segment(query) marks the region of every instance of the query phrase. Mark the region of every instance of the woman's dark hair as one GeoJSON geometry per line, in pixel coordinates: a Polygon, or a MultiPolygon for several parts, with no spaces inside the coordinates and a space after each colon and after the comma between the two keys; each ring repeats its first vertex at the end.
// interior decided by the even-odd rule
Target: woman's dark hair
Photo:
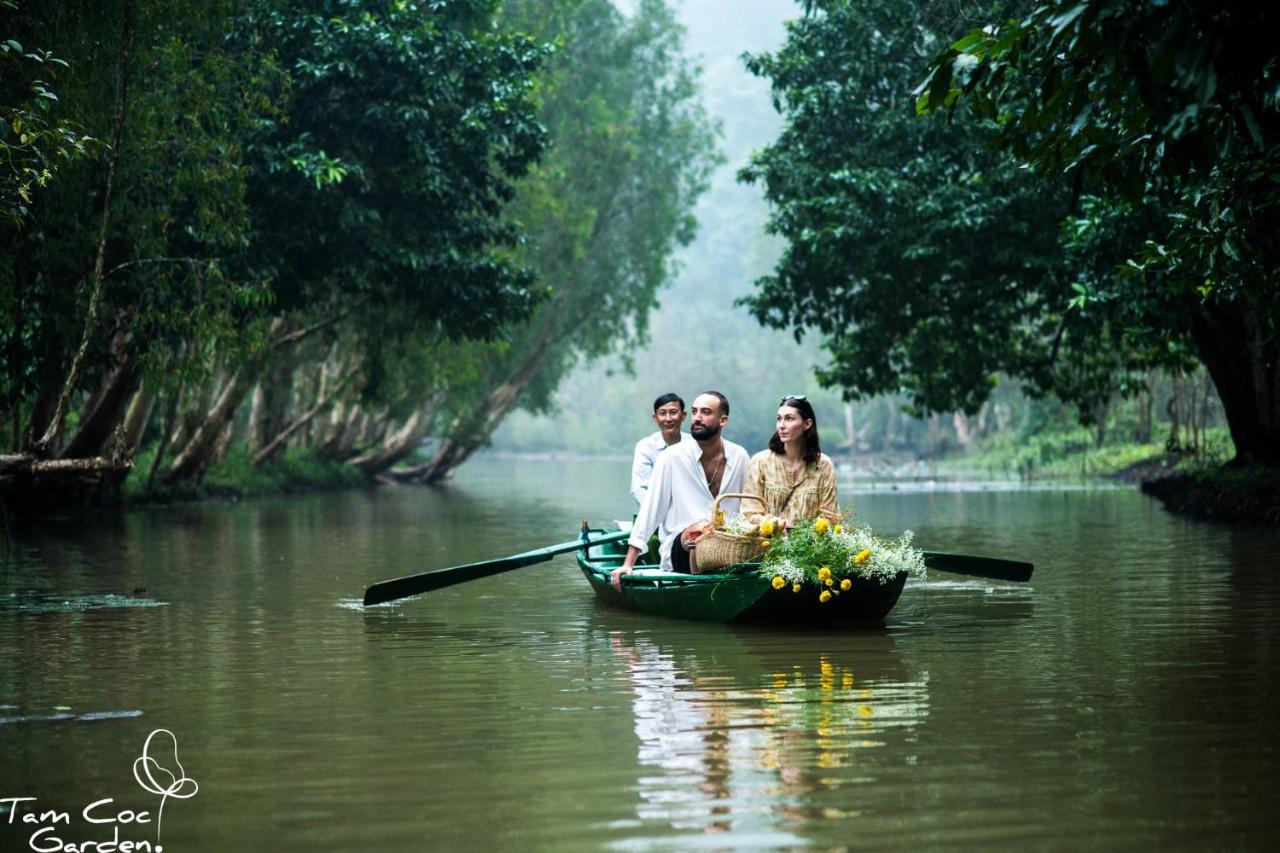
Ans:
{"type": "Polygon", "coordinates": [[[653,411],[656,413],[658,409],[667,404],[672,403],[678,403],[682,413],[686,410],[685,403],[681,397],[674,393],[667,393],[656,398],[654,402],[653,411]]]}
{"type": "MultiPolygon", "coordinates": [[[[802,419],[812,420],[812,426],[805,432],[803,458],[806,464],[811,464],[817,461],[821,455],[819,436],[816,416],[810,403],[803,397],[786,397],[780,402],[779,407],[786,406],[796,409],[801,415],[802,419]]],[[[769,448],[773,453],[782,454],[786,451],[784,444],[775,430],[769,441],[769,448]]]]}

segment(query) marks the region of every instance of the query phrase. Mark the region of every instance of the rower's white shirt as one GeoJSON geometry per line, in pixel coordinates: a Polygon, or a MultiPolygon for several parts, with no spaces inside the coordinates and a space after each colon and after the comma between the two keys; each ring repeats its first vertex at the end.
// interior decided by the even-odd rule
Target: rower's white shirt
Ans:
{"type": "Polygon", "coordinates": [[[636,442],[634,450],[630,492],[638,504],[642,502],[654,469],[659,454],[668,447],[676,446],[681,443],[694,441],[688,433],[681,433],[681,438],[677,445],[667,445],[660,429],[636,442]]]}
{"type": "MultiPolygon", "coordinates": [[[[643,552],[647,550],[649,537],[656,528],[659,537],[663,571],[671,571],[670,548],[675,537],[693,522],[710,519],[713,498],[701,466],[702,448],[696,441],[690,440],[670,447],[658,455],[647,491],[641,503],[628,543],[643,552]]],[[[750,458],[745,449],[735,443],[724,440],[725,468],[721,481],[720,493],[740,493],[750,458]]],[[[739,498],[722,500],[720,508],[727,513],[738,512],[739,498]]]]}

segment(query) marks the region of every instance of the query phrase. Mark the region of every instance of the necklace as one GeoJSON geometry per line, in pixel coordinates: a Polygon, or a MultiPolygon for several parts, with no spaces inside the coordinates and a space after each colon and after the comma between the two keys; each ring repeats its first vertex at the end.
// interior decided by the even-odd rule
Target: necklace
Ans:
{"type": "MultiPolygon", "coordinates": [[[[712,473],[706,477],[708,489],[715,482],[720,473],[722,467],[725,461],[725,456],[721,455],[712,471],[712,473]]],[[[706,473],[704,468],[704,474],[706,473]]]]}

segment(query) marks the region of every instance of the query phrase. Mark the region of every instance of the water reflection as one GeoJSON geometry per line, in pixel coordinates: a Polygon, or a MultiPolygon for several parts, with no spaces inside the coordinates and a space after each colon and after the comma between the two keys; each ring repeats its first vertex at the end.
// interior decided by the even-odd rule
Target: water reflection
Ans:
{"type": "Polygon", "coordinates": [[[581,518],[605,519],[629,512],[627,464],[477,462],[451,488],[308,496],[278,502],[182,507],[15,533],[0,592],[0,719],[0,763],[8,788],[64,808],[136,789],[130,768],[149,732],[163,725],[183,740],[202,790],[163,830],[175,849],[292,851],[450,849],[735,849],[1170,848],[1270,849],[1279,833],[1280,707],[1280,541],[1274,533],[1181,523],[1132,490],[865,494],[852,501],[860,519],[890,536],[910,527],[929,548],[1031,559],[1038,567],[1030,587],[943,575],[909,586],[882,631],[838,633],[753,630],[648,617],[599,606],[569,558],[365,611],[356,597],[373,580],[525,550],[570,537],[581,518]]]}
{"type": "Polygon", "coordinates": [[[814,820],[857,817],[858,810],[816,793],[877,781],[879,764],[869,754],[890,745],[902,750],[929,715],[929,673],[910,669],[887,632],[852,635],[804,634],[729,629],[708,652],[662,643],[632,631],[606,630],[609,648],[622,665],[618,671],[629,683],[640,764],[651,771],[639,779],[635,815],[645,823],[659,822],[677,830],[769,837],[772,843],[801,840],[804,823],[814,820]]]}

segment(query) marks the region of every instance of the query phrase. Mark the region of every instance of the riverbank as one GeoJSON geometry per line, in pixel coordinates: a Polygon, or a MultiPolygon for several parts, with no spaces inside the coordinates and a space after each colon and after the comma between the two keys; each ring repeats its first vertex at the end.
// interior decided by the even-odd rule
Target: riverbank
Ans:
{"type": "Polygon", "coordinates": [[[1203,520],[1239,525],[1280,527],[1280,471],[1274,469],[1211,467],[1205,466],[1185,471],[1173,471],[1166,476],[1145,478],[1139,482],[1141,490],[1161,501],[1168,510],[1177,515],[1203,520]]]}
{"type": "Polygon", "coordinates": [[[1235,454],[1226,429],[1207,431],[1204,448],[1197,454],[1170,454],[1162,443],[1118,443],[1096,447],[1089,432],[1082,429],[1009,440],[978,452],[942,461],[937,466],[942,470],[984,471],[1031,480],[1085,477],[1111,479],[1135,484],[1146,494],[1156,498],[1174,515],[1202,520],[1239,525],[1280,527],[1280,471],[1262,468],[1230,468],[1224,463],[1235,454]]]}
{"type": "Polygon", "coordinates": [[[157,483],[149,490],[147,486],[152,458],[150,450],[141,454],[123,486],[121,497],[127,504],[159,504],[208,498],[247,498],[281,494],[345,489],[367,486],[372,484],[359,470],[340,461],[323,459],[308,448],[288,448],[278,462],[254,466],[251,451],[243,446],[229,448],[226,456],[211,467],[197,487],[186,486],[173,488],[157,483]]]}

